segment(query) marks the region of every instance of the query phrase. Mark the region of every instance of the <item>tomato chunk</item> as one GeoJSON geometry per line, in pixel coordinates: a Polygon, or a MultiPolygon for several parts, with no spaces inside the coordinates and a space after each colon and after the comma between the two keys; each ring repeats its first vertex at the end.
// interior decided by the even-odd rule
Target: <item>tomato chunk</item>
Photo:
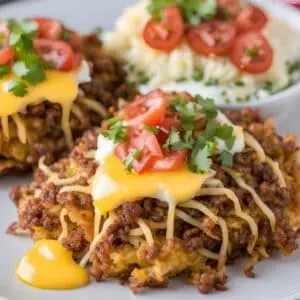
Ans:
{"type": "Polygon", "coordinates": [[[0,65],[4,65],[8,64],[12,62],[14,58],[14,53],[13,49],[9,46],[6,46],[0,50],[0,65]]]}
{"type": "Polygon", "coordinates": [[[160,90],[156,90],[144,96],[137,96],[135,100],[124,108],[125,119],[128,121],[128,126],[135,126],[143,124],[150,126],[156,126],[160,124],[164,117],[166,110],[167,106],[167,102],[165,94],[160,90]]]}
{"type": "Polygon", "coordinates": [[[163,158],[163,153],[155,135],[149,132],[145,131],[141,132],[134,130],[130,129],[128,139],[128,141],[121,143],[116,146],[115,154],[124,162],[130,153],[137,150],[141,152],[141,154],[138,159],[135,159],[132,164],[134,171],[138,173],[142,173],[151,170],[153,166],[157,159],[163,158]]]}
{"type": "Polygon", "coordinates": [[[238,36],[234,44],[231,55],[231,59],[234,65],[238,67],[242,71],[255,74],[265,72],[272,66],[273,58],[273,50],[271,46],[267,40],[260,32],[256,31],[251,31],[238,36]]]}
{"type": "Polygon", "coordinates": [[[49,39],[35,39],[34,42],[35,49],[42,59],[55,65],[57,69],[65,71],[69,71],[73,69],[75,60],[74,53],[72,49],[66,42],[57,40],[58,41],[54,41],[49,39]]]}
{"type": "Polygon", "coordinates": [[[204,22],[198,26],[192,27],[188,30],[187,35],[187,39],[188,43],[193,50],[199,54],[209,56],[209,55],[222,56],[227,55],[231,49],[235,39],[236,35],[236,29],[233,23],[229,22],[219,21],[215,20],[215,21],[204,22]]]}
{"type": "Polygon", "coordinates": [[[239,32],[243,32],[251,30],[260,30],[264,28],[268,21],[268,18],[264,11],[258,7],[252,4],[249,4],[243,9],[242,10],[237,17],[236,23],[239,32]]]}
{"type": "Polygon", "coordinates": [[[46,18],[37,17],[31,19],[36,22],[38,26],[39,36],[40,38],[44,38],[49,39],[56,40],[60,39],[61,36],[63,31],[63,27],[61,23],[56,20],[50,19],[51,18],[46,18]]]}
{"type": "Polygon", "coordinates": [[[170,133],[172,128],[174,128],[178,130],[182,127],[181,126],[179,118],[175,116],[171,117],[165,117],[164,119],[161,123],[159,127],[159,131],[157,135],[157,138],[160,143],[160,144],[164,144],[166,141],[170,133]]]}
{"type": "Polygon", "coordinates": [[[182,42],[184,34],[184,21],[179,8],[171,6],[166,8],[163,13],[163,17],[162,22],[158,23],[151,19],[144,28],[143,37],[146,44],[152,48],[168,52],[174,49],[182,42]]]}
{"type": "Polygon", "coordinates": [[[156,160],[152,169],[154,171],[168,171],[175,170],[181,167],[184,163],[187,156],[187,150],[184,150],[180,151],[173,152],[167,153],[165,153],[164,158],[156,160]]]}

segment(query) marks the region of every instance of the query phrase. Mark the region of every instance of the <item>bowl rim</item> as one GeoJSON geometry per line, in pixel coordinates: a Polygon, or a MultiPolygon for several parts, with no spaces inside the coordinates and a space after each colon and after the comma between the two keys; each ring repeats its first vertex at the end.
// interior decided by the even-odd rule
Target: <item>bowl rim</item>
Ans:
{"type": "MultiPolygon", "coordinates": [[[[281,102],[283,103],[289,101],[289,98],[298,94],[300,99],[300,79],[293,84],[285,89],[279,92],[269,96],[262,99],[255,99],[249,102],[239,103],[233,102],[229,104],[222,103],[218,103],[217,106],[224,109],[242,109],[247,107],[251,107],[258,108],[268,105],[274,102],[281,102]]],[[[264,8],[272,15],[286,22],[288,21],[290,15],[292,19],[299,18],[299,24],[298,28],[289,22],[290,26],[297,30],[300,34],[300,11],[293,7],[279,0],[259,1],[261,0],[249,0],[253,3],[264,8]]]]}

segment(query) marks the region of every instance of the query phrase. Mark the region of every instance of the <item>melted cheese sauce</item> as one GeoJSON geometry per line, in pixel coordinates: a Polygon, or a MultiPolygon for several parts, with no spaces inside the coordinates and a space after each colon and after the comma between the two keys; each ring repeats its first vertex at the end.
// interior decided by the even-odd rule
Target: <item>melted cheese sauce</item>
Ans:
{"type": "Polygon", "coordinates": [[[9,117],[24,110],[29,105],[34,105],[40,103],[46,99],[51,102],[60,104],[63,110],[62,125],[67,141],[69,148],[73,145],[71,130],[69,124],[69,120],[71,107],[78,94],[78,84],[81,83],[90,81],[89,68],[86,62],[84,61],[80,69],[76,72],[63,72],[55,70],[50,70],[46,71],[46,80],[34,86],[28,86],[28,93],[23,97],[17,97],[12,93],[7,91],[7,83],[16,77],[12,73],[0,80],[0,97],[1,101],[0,110],[0,117],[9,117]]]}
{"type": "Polygon", "coordinates": [[[87,271],[75,263],[72,257],[72,253],[66,250],[58,241],[50,240],[41,240],[35,244],[33,248],[26,253],[17,265],[16,272],[17,277],[23,282],[31,286],[43,289],[72,289],[81,287],[87,285],[89,281],[87,271]]]}
{"type": "Polygon", "coordinates": [[[112,154],[105,158],[104,163],[98,170],[93,182],[92,191],[95,206],[99,209],[100,213],[104,214],[120,206],[122,203],[136,201],[142,198],[149,197],[165,201],[169,203],[173,202],[178,203],[190,200],[200,191],[201,187],[206,180],[214,175],[212,174],[197,174],[190,171],[186,165],[177,171],[156,172],[152,172],[141,174],[131,173],[127,173],[121,160],[112,154]]]}

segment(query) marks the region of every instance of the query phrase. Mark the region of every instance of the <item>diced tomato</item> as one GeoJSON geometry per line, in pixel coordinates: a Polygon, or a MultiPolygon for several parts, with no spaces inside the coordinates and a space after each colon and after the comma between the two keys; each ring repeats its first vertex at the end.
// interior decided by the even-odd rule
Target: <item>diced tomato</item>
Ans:
{"type": "Polygon", "coordinates": [[[233,17],[236,17],[240,10],[240,1],[238,0],[219,0],[217,1],[218,7],[218,15],[221,19],[225,20],[229,19],[233,17]]]}
{"type": "Polygon", "coordinates": [[[264,11],[258,7],[252,4],[248,4],[244,9],[243,8],[237,17],[236,21],[238,32],[243,32],[251,30],[260,30],[264,28],[268,21],[268,18],[264,11]]]}
{"type": "Polygon", "coordinates": [[[158,23],[151,19],[147,24],[144,29],[143,36],[145,42],[152,48],[160,50],[169,52],[176,48],[182,41],[184,36],[184,21],[181,12],[179,8],[174,6],[170,6],[165,9],[163,13],[163,17],[162,21],[158,23]]]}
{"type": "Polygon", "coordinates": [[[53,63],[57,69],[65,71],[69,71],[73,69],[74,65],[75,58],[74,57],[74,53],[71,47],[65,42],[59,40],[55,41],[48,39],[34,39],[34,45],[37,52],[45,61],[53,63]]]}
{"type": "Polygon", "coordinates": [[[132,166],[136,173],[142,173],[151,170],[156,160],[163,157],[163,153],[159,144],[154,134],[144,131],[137,135],[137,132],[133,131],[129,133],[129,138],[126,142],[118,144],[115,149],[115,154],[124,162],[128,156],[132,152],[137,150],[142,152],[139,158],[133,161],[132,166]]]}
{"type": "Polygon", "coordinates": [[[76,52],[75,54],[74,52],[74,56],[73,69],[77,69],[75,68],[80,67],[81,63],[83,59],[83,53],[80,52],[76,52]]]}
{"type": "Polygon", "coordinates": [[[235,65],[242,71],[255,74],[265,72],[272,66],[273,58],[273,50],[271,46],[265,37],[260,32],[256,31],[250,31],[238,36],[234,44],[231,55],[231,59],[234,65],[235,65]]]}
{"type": "Polygon", "coordinates": [[[150,126],[156,126],[160,124],[164,117],[166,111],[167,105],[167,100],[165,94],[160,90],[156,90],[148,94],[141,96],[137,96],[135,100],[124,108],[125,119],[126,119],[129,126],[135,126],[144,124],[150,126]]]}
{"type": "Polygon", "coordinates": [[[214,20],[202,23],[200,25],[192,27],[187,31],[187,39],[188,43],[193,50],[198,53],[202,55],[211,56],[209,55],[222,56],[227,55],[231,49],[235,39],[236,35],[236,29],[235,25],[231,22],[227,22],[214,20]]]}
{"type": "Polygon", "coordinates": [[[159,131],[157,135],[157,138],[160,143],[160,144],[164,144],[166,141],[170,133],[172,128],[174,128],[178,130],[181,128],[181,124],[179,118],[178,119],[175,115],[174,117],[165,117],[163,121],[161,123],[159,127],[159,131]]]}
{"type": "Polygon", "coordinates": [[[8,64],[12,62],[14,58],[14,53],[13,49],[9,46],[6,46],[0,50],[0,65],[4,65],[8,64]]]}
{"type": "Polygon", "coordinates": [[[54,40],[59,40],[63,31],[63,27],[61,23],[58,21],[53,19],[37,17],[38,18],[32,18],[33,22],[34,20],[38,25],[39,37],[42,38],[54,40]]]}
{"type": "Polygon", "coordinates": [[[187,150],[183,150],[181,151],[180,151],[165,153],[164,158],[156,160],[152,169],[154,171],[166,171],[175,170],[181,167],[184,163],[187,156],[187,150]]]}

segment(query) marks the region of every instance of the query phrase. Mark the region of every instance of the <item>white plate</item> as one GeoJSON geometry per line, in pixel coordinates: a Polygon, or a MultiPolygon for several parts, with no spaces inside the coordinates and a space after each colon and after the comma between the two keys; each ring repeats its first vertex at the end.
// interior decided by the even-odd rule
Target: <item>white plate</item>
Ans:
{"type": "MultiPolygon", "coordinates": [[[[15,278],[14,269],[17,262],[24,252],[31,247],[32,243],[29,239],[11,236],[4,234],[9,224],[16,219],[14,205],[8,200],[8,186],[27,180],[21,177],[17,179],[8,177],[0,179],[0,300],[35,300],[39,299],[48,300],[69,300],[90,299],[121,300],[133,299],[152,300],[156,299],[173,300],[188,298],[192,300],[196,299],[225,300],[300,300],[300,251],[288,258],[278,257],[259,263],[256,268],[257,279],[248,279],[243,274],[241,265],[229,269],[228,292],[215,292],[210,295],[200,295],[195,288],[187,286],[178,280],[171,282],[170,287],[164,290],[151,290],[140,296],[133,295],[126,287],[120,286],[118,282],[111,282],[96,284],[91,284],[86,288],[70,291],[46,291],[31,288],[21,283],[15,278]]],[[[19,17],[39,15],[56,17],[66,21],[69,25],[81,31],[88,31],[99,25],[108,28],[113,24],[114,20],[121,12],[125,5],[132,4],[136,0],[42,0],[28,1],[24,1],[2,6],[0,10],[0,18],[7,17],[19,17]]]]}

